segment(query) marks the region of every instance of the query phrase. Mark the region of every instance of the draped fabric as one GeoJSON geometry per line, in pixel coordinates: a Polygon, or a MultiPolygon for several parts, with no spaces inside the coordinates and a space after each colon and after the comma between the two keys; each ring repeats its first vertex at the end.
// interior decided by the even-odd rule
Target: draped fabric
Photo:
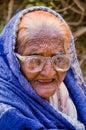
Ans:
{"type": "Polygon", "coordinates": [[[17,28],[21,18],[25,13],[36,10],[42,10],[47,11],[53,14],[64,22],[66,23],[60,15],[52,10],[46,7],[33,7],[17,12],[5,27],[0,35],[0,130],[49,130],[47,129],[54,130],[62,129],[65,130],[85,130],[86,124],[86,87],[84,83],[81,71],[79,67],[79,66],[75,49],[74,44],[73,36],[71,34],[70,47],[71,52],[73,55],[73,60],[71,66],[66,75],[64,82],[68,90],[70,96],[77,110],[78,117],[77,121],[75,121],[58,110],[57,112],[47,101],[46,101],[37,95],[36,93],[27,79],[25,78],[20,70],[20,66],[14,52],[17,34],[17,28]]]}

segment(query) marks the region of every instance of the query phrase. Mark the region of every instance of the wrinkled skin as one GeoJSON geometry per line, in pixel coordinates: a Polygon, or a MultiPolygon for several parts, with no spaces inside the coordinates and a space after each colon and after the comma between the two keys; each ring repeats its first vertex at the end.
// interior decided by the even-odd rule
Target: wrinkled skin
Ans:
{"type": "MultiPolygon", "coordinates": [[[[34,54],[36,55],[47,56],[51,57],[57,54],[61,53],[65,53],[64,46],[64,40],[62,34],[60,34],[57,30],[57,32],[53,30],[52,32],[49,28],[49,30],[43,29],[39,32],[38,31],[36,36],[31,39],[27,42],[21,45],[20,47],[21,49],[20,54],[25,56],[34,55],[34,54]],[[39,34],[38,36],[38,32],[39,34]]],[[[23,73],[31,84],[34,89],[38,95],[47,100],[49,99],[49,97],[53,95],[57,90],[59,86],[63,80],[65,76],[66,72],[57,72],[54,68],[50,61],[48,61],[41,72],[32,73],[28,72],[28,68],[24,62],[20,61],[21,69],[23,73]]]]}

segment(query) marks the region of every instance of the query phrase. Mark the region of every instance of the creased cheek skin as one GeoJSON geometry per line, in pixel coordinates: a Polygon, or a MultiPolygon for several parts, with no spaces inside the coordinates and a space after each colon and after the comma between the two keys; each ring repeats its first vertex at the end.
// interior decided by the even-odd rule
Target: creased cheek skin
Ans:
{"type": "Polygon", "coordinates": [[[59,82],[61,83],[64,79],[66,74],[66,72],[57,72],[59,82]]]}
{"type": "Polygon", "coordinates": [[[25,65],[27,64],[25,64],[21,62],[20,61],[21,70],[24,76],[26,77],[29,82],[33,81],[37,76],[39,73],[40,72],[30,73],[27,66],[25,65]]]}

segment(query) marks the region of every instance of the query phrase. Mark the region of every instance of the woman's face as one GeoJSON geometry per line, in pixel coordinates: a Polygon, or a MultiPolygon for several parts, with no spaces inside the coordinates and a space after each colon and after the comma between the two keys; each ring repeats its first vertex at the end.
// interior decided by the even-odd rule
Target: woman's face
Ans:
{"type": "MultiPolygon", "coordinates": [[[[57,90],[59,86],[63,80],[65,76],[66,72],[60,72],[55,70],[51,62],[49,61],[47,61],[47,62],[42,70],[43,71],[38,72],[30,73],[28,69],[28,67],[25,62],[19,61],[21,66],[21,69],[23,73],[28,80],[31,84],[34,89],[38,95],[47,100],[49,99],[49,97],[53,95],[57,90]]],[[[21,55],[26,56],[38,55],[46,57],[51,57],[57,54],[61,54],[65,53],[64,46],[64,41],[63,37],[60,33],[53,30],[54,31],[47,31],[46,29],[42,29],[39,33],[39,34],[36,35],[21,46],[21,55]]]]}

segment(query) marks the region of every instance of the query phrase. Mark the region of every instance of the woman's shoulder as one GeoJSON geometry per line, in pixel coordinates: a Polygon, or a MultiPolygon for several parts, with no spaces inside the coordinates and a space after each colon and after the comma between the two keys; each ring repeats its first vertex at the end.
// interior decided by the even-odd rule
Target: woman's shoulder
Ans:
{"type": "Polygon", "coordinates": [[[18,109],[10,105],[4,103],[0,103],[0,130],[4,130],[2,129],[7,130],[21,130],[22,129],[23,130],[28,129],[32,129],[30,130],[34,129],[34,127],[38,129],[42,129],[43,127],[37,120],[32,118],[30,114],[28,118],[23,112],[22,112],[18,109]]]}

